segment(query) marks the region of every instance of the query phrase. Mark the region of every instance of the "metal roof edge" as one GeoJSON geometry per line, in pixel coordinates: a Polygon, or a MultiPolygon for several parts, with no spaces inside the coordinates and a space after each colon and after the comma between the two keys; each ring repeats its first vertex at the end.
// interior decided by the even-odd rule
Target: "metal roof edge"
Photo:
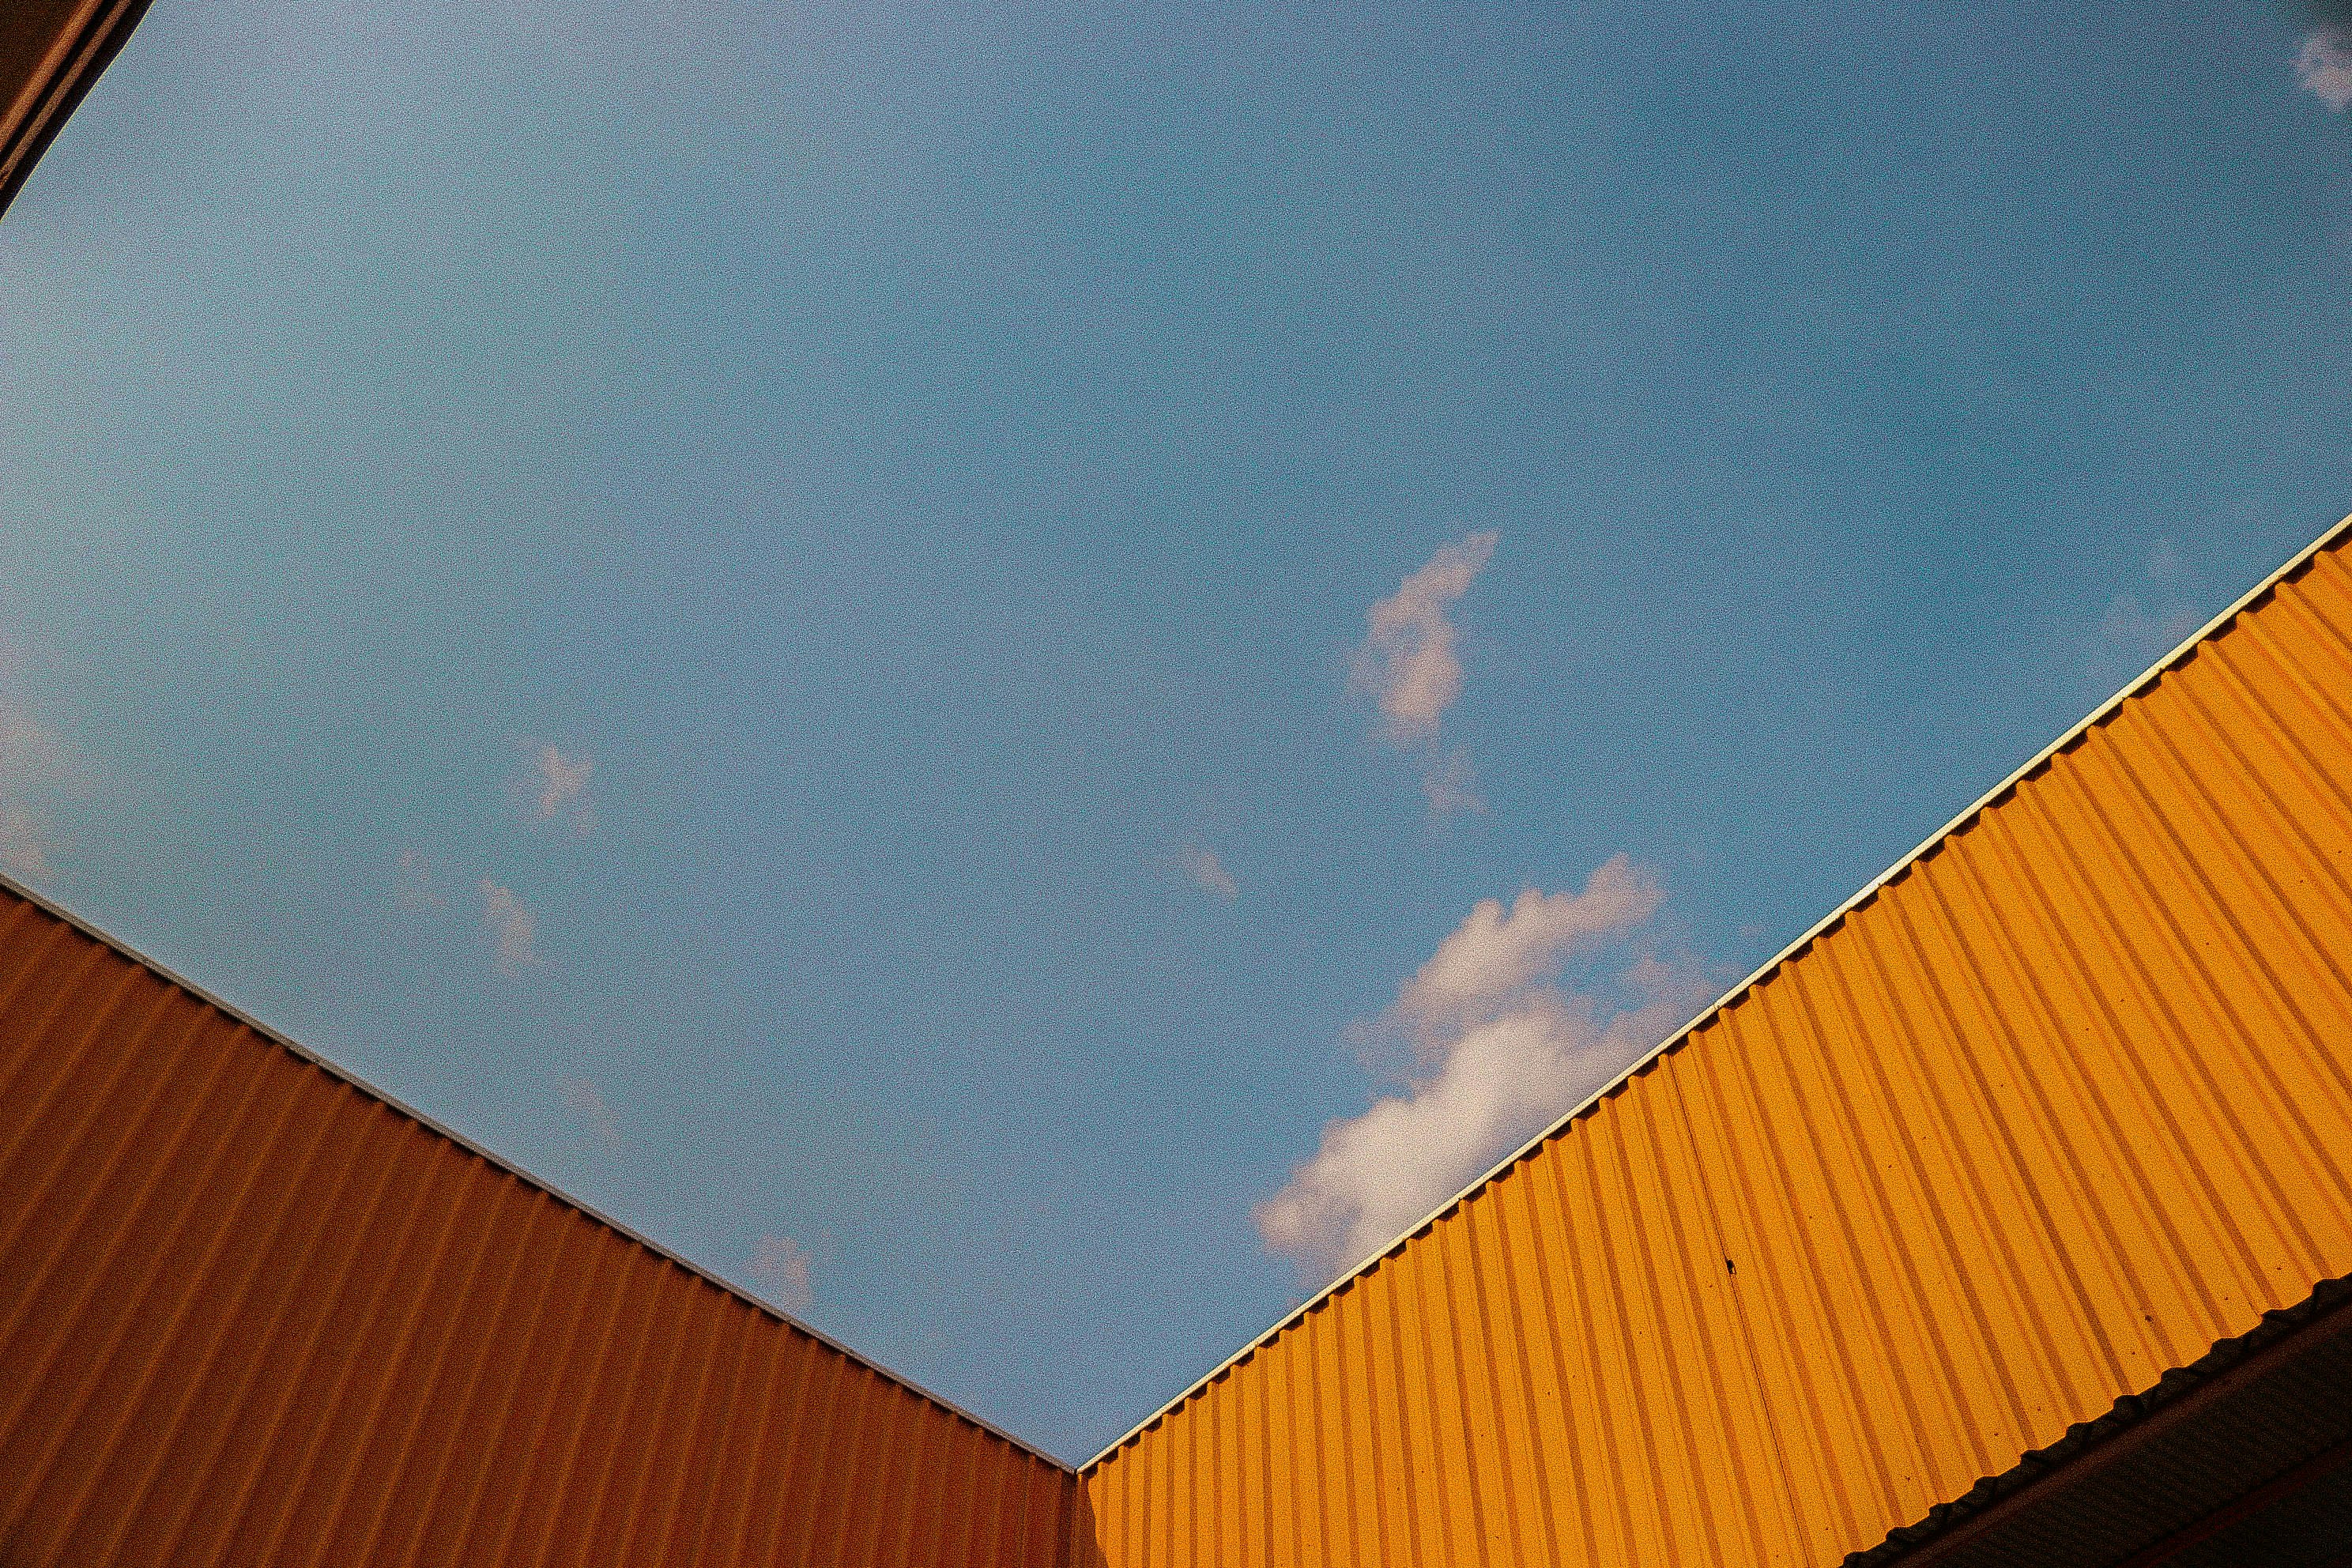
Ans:
{"type": "Polygon", "coordinates": [[[1982,814],[2252,606],[2352,530],[2352,514],[2347,514],[2189,636],[1768,960],[1572,1108],[1349,1270],[1321,1289],[1075,1468],[1082,1479],[1129,1443],[1287,1331],[1336,1294],[1370,1274],[1420,1235],[1561,1133],[1686,1039],[1702,1025],[1725,1011],[1982,814]]]}
{"type": "Polygon", "coordinates": [[[1967,1492],[1937,1505],[1911,1524],[1896,1526],[1876,1545],[1847,1553],[1840,1568],[1890,1568],[1905,1563],[1936,1563],[1966,1550],[2033,1504],[2037,1498],[2078,1479],[2137,1440],[2190,1419],[2201,1401],[2225,1396],[2266,1375],[2313,1338],[2352,1333],[2352,1275],[2320,1279],[2303,1300],[2266,1310],[2246,1332],[2215,1342],[2199,1359],[2168,1370],[2148,1388],[2119,1395],[2106,1411],[2073,1425],[2051,1445],[2025,1453],[2008,1470],[1980,1478],[1967,1492]]]}
{"type": "Polygon", "coordinates": [[[1076,1468],[983,1418],[693,1261],[423,1111],[352,1070],[315,1051],[118,938],[5,871],[0,869],[0,887],[154,974],[296,1057],[345,1083],[483,1161],[668,1262],[988,1434],[1071,1476],[1076,1468]]]}

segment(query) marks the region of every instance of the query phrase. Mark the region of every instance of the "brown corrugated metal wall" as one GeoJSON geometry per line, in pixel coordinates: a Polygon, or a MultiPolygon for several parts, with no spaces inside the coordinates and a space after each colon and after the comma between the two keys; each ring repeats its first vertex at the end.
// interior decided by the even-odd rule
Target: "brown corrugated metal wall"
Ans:
{"type": "Polygon", "coordinates": [[[1599,1102],[1088,1468],[1078,1537],[1115,1568],[1178,1563],[1834,1563],[1995,1475],[2352,1265],[2352,567],[2332,543],[1599,1102]]]}
{"type": "Polygon", "coordinates": [[[299,1055],[35,904],[0,892],[0,1568],[38,1563],[628,1564],[1036,1564],[1061,1561],[1069,1473],[742,1299],[299,1055]]]}

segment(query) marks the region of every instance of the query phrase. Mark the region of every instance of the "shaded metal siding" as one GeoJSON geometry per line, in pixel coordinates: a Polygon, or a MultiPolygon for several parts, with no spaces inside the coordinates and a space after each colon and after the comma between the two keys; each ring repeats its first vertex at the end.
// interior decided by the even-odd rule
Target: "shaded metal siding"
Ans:
{"type": "Polygon", "coordinates": [[[1644,1067],[1087,1468],[1083,1513],[1102,1563],[1834,1563],[1953,1500],[2352,1267],[2352,567],[2331,542],[1692,1027],[1644,1067]]]}
{"type": "Polygon", "coordinates": [[[705,1278],[340,1077],[21,897],[0,894],[0,1563],[320,1563],[1031,1564],[1060,1562],[1072,1483],[1067,1471],[705,1278]]]}

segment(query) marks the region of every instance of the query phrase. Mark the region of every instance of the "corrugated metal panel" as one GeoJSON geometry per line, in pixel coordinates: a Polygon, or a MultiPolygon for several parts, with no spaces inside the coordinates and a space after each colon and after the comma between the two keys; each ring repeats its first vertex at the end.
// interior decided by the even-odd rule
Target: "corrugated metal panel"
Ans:
{"type": "Polygon", "coordinates": [[[1084,1521],[1106,1563],[1836,1563],[1956,1498],[2352,1266],[2352,567],[2332,540],[1929,845],[1600,1099],[1087,1468],[1084,1521]]]}
{"type": "Polygon", "coordinates": [[[38,159],[143,15],[150,0],[11,0],[0,12],[0,213],[5,213],[38,159]]]}
{"type": "Polygon", "coordinates": [[[522,1177],[26,899],[0,893],[0,1565],[128,1561],[180,1563],[1050,1563],[1062,1560],[1072,1484],[1067,1471],[522,1177]]]}

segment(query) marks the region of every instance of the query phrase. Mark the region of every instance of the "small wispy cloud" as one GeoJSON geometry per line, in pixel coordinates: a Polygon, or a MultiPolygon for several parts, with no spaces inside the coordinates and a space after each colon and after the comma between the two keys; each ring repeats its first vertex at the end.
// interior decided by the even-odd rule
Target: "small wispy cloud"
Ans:
{"type": "Polygon", "coordinates": [[[393,881],[393,897],[397,908],[413,912],[444,907],[446,900],[439,889],[437,876],[428,857],[419,849],[409,847],[398,851],[395,860],[393,881]]]}
{"type": "Polygon", "coordinates": [[[1658,881],[1621,855],[1597,868],[1579,892],[1524,890],[1511,905],[1483,900],[1401,988],[1395,1004],[1356,1033],[1402,1048],[1402,1088],[1359,1115],[1328,1123],[1315,1154],[1296,1167],[1285,1185],[1256,1206],[1253,1216],[1265,1246],[1294,1262],[1308,1284],[1336,1277],[1391,1240],[1500,1157],[1553,1121],[1685,1021],[1704,998],[1708,977],[1687,956],[1660,953],[1650,929],[1664,900],[1658,881]],[[1576,989],[1562,983],[1570,961],[1610,952],[1621,958],[1576,989]]]}
{"type": "Polygon", "coordinates": [[[593,826],[593,809],[585,791],[594,763],[586,754],[569,755],[551,743],[540,743],[531,754],[531,772],[526,791],[537,821],[563,821],[576,832],[586,833],[593,826]]]}
{"type": "Polygon", "coordinates": [[[1186,847],[1181,857],[1184,870],[1195,886],[1219,899],[1230,901],[1238,896],[1239,888],[1237,880],[1215,853],[1194,844],[1186,847]]]}
{"type": "Polygon", "coordinates": [[[1422,777],[1422,787],[1433,816],[1443,817],[1467,812],[1481,812],[1486,804],[1477,790],[1475,777],[1465,749],[1457,746],[1441,757],[1424,758],[1422,777]]]}
{"type": "Polygon", "coordinates": [[[812,1258],[809,1251],[789,1237],[764,1235],[758,1240],[747,1267],[748,1275],[763,1298],[784,1311],[796,1313],[807,1310],[813,1303],[812,1258]]]}
{"type": "Polygon", "coordinates": [[[77,769],[61,737],[14,701],[0,697],[0,866],[27,881],[51,876],[59,844],[41,802],[76,776],[77,769]]]}
{"type": "Polygon", "coordinates": [[[2087,685],[2102,695],[2112,692],[2175,647],[2202,624],[2203,617],[2189,596],[2188,574],[2179,554],[2168,540],[2159,539],[2144,559],[2139,575],[2127,588],[2112,595],[2091,637],[2084,664],[2087,685]]]}
{"type": "Polygon", "coordinates": [[[1431,812],[1439,816],[1483,808],[1467,753],[1458,746],[1447,752],[1440,745],[1441,721],[1462,695],[1464,681],[1457,629],[1448,613],[1492,556],[1499,535],[1490,529],[1441,547],[1430,561],[1405,577],[1395,594],[1376,602],[1367,613],[1367,637],[1356,652],[1350,671],[1349,689],[1372,699],[1378,714],[1377,736],[1391,748],[1417,756],[1431,812]]]}
{"type": "Polygon", "coordinates": [[[485,921],[491,935],[496,964],[501,973],[514,976],[541,962],[535,945],[536,916],[507,888],[486,876],[479,882],[485,921]]]}
{"type": "Polygon", "coordinates": [[[612,1148],[618,1148],[623,1142],[619,1119],[594,1083],[583,1077],[570,1077],[559,1080],[559,1096],[567,1113],[596,1142],[612,1148]]]}
{"type": "Polygon", "coordinates": [[[2294,64],[2299,84],[2325,102],[2331,110],[2342,112],[2352,107],[2352,27],[2330,24],[2312,29],[2303,39],[2294,64]]]}

